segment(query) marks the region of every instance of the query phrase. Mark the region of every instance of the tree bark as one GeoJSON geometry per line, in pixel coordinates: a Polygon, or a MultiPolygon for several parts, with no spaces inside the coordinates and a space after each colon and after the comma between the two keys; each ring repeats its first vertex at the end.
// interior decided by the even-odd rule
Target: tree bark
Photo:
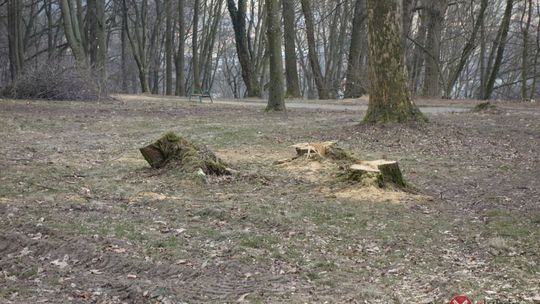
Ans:
{"type": "Polygon", "coordinates": [[[184,96],[186,95],[184,83],[185,79],[184,72],[185,59],[184,55],[185,47],[185,17],[184,13],[185,5],[185,0],[178,0],[178,12],[179,16],[178,23],[178,50],[176,56],[176,89],[175,94],[178,96],[184,96]]]}
{"type": "Polygon", "coordinates": [[[407,80],[405,66],[405,59],[402,38],[401,1],[391,0],[368,0],[368,33],[369,55],[370,99],[364,122],[373,124],[378,123],[393,122],[424,121],[425,119],[412,100],[410,92],[407,86],[407,80]]]}
{"type": "Polygon", "coordinates": [[[166,67],[166,88],[165,95],[172,95],[172,59],[173,55],[172,40],[173,39],[172,34],[172,11],[171,0],[165,0],[166,27],[165,47],[166,67]]]}
{"type": "Polygon", "coordinates": [[[132,1],[131,5],[129,6],[135,8],[134,32],[130,29],[128,21],[128,11],[127,0],[123,0],[124,22],[127,36],[131,46],[133,56],[137,65],[141,89],[143,93],[150,93],[150,88],[147,76],[147,68],[146,47],[147,31],[146,22],[148,6],[148,0],[143,0],[140,8],[132,1]]]}
{"type": "Polygon", "coordinates": [[[427,2],[427,7],[425,8],[427,12],[427,31],[425,47],[425,71],[423,91],[423,96],[440,97],[440,44],[442,33],[442,27],[447,7],[447,0],[433,0],[427,2]]]}
{"type": "Polygon", "coordinates": [[[283,74],[282,45],[281,38],[280,21],[278,0],[266,0],[267,22],[267,31],[268,47],[270,66],[270,78],[268,103],[266,109],[268,111],[281,111],[285,110],[283,83],[284,83],[283,74]]]}
{"type": "Polygon", "coordinates": [[[475,48],[475,41],[481,26],[484,21],[485,12],[488,5],[488,0],[481,0],[481,5],[480,10],[477,17],[470,37],[464,47],[458,63],[455,67],[450,69],[449,78],[445,90],[445,97],[450,98],[453,89],[470,56],[475,48]]]}
{"type": "Polygon", "coordinates": [[[105,15],[104,11],[105,7],[105,0],[87,0],[87,20],[88,50],[90,61],[90,65],[95,72],[96,76],[99,76],[100,82],[104,80],[106,76],[106,61],[107,49],[105,21],[105,15]]]}
{"type": "Polygon", "coordinates": [[[365,29],[363,23],[367,16],[366,11],[365,0],[357,0],[355,6],[353,22],[353,26],[351,34],[351,39],[346,77],[346,87],[344,97],[347,98],[356,98],[360,97],[366,93],[366,91],[361,82],[361,76],[362,42],[362,33],[365,29]]]}
{"type": "Polygon", "coordinates": [[[21,72],[23,68],[24,60],[24,50],[22,34],[22,15],[22,4],[20,0],[8,0],[8,30],[9,52],[10,63],[11,79],[14,81],[21,72]]]}
{"type": "Polygon", "coordinates": [[[261,92],[260,87],[253,71],[252,62],[247,43],[246,24],[246,4],[245,0],[238,0],[238,8],[234,0],[227,0],[228,8],[233,25],[237,54],[242,70],[242,77],[246,86],[246,93],[247,97],[261,97],[261,92]]]}
{"type": "Polygon", "coordinates": [[[78,67],[84,67],[86,64],[86,56],[85,49],[82,37],[79,23],[80,21],[77,13],[76,12],[75,3],[67,0],[61,0],[60,5],[62,14],[64,29],[64,33],[71,49],[74,58],[77,63],[78,67]]]}
{"type": "MultiPolygon", "coordinates": [[[[522,100],[527,100],[528,98],[527,84],[528,80],[528,72],[529,64],[528,66],[529,46],[529,32],[531,23],[532,15],[532,0],[527,0],[529,1],[525,2],[524,15],[526,10],[527,14],[527,20],[525,25],[522,29],[523,37],[522,60],[521,75],[521,96],[522,100]]],[[[536,89],[533,86],[532,90],[536,89]]]]}
{"type": "Polygon", "coordinates": [[[484,100],[491,99],[493,93],[495,82],[499,72],[502,62],[506,44],[507,37],[510,26],[511,17],[513,8],[514,0],[507,0],[503,19],[500,26],[497,37],[492,50],[496,50],[495,60],[488,74],[486,85],[482,99],[484,100]]]}
{"type": "Polygon", "coordinates": [[[284,33],[285,59],[287,89],[286,96],[292,98],[299,98],[301,97],[298,74],[295,41],[295,11],[294,0],[282,0],[283,11],[284,33]]]}
{"type": "Polygon", "coordinates": [[[200,7],[200,0],[195,0],[193,5],[194,5],[193,17],[192,40],[192,60],[193,82],[193,86],[195,91],[201,91],[200,76],[199,51],[198,34],[198,30],[200,7]]]}
{"type": "Polygon", "coordinates": [[[329,91],[326,84],[325,77],[323,76],[320,64],[316,47],[314,29],[314,23],[313,12],[311,6],[311,0],[301,0],[302,8],[305,20],[306,32],[307,39],[308,45],[308,55],[315,82],[318,90],[319,99],[329,99],[329,91]]]}

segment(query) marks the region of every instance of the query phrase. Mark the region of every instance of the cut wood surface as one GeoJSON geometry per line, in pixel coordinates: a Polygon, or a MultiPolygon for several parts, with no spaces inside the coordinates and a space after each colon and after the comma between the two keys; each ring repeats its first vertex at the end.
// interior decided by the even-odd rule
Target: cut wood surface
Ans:
{"type": "Polygon", "coordinates": [[[349,178],[353,180],[367,184],[373,183],[380,187],[384,187],[390,184],[402,188],[408,187],[407,186],[403,179],[401,171],[397,162],[388,160],[376,160],[374,161],[364,161],[359,164],[354,164],[349,167],[349,178]]]}
{"type": "Polygon", "coordinates": [[[360,161],[352,156],[347,152],[336,144],[338,143],[334,141],[326,141],[328,142],[323,142],[301,143],[291,146],[296,149],[297,156],[294,158],[298,158],[304,156],[309,159],[309,158],[318,157],[323,159],[326,158],[334,160],[353,161],[360,161]]]}

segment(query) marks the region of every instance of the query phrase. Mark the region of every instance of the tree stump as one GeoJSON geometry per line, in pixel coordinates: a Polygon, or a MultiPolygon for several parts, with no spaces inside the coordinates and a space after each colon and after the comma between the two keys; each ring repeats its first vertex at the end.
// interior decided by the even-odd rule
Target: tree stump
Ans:
{"type": "Polygon", "coordinates": [[[226,164],[211,151],[206,147],[200,147],[179,136],[172,132],[169,132],[155,142],[140,149],[142,155],[152,168],[162,168],[168,166],[173,166],[187,173],[194,173],[198,176],[203,175],[224,175],[229,174],[233,171],[228,168],[226,164]]]}
{"type": "Polygon", "coordinates": [[[407,185],[404,180],[397,161],[379,160],[374,161],[364,161],[359,164],[354,164],[349,167],[348,178],[356,182],[359,182],[366,186],[377,186],[382,188],[391,185],[400,188],[407,188],[407,185]]]}
{"type": "Polygon", "coordinates": [[[296,148],[297,155],[294,159],[305,156],[307,159],[312,158],[329,158],[335,160],[356,160],[352,156],[343,149],[337,146],[337,142],[330,141],[328,142],[302,143],[296,144],[291,147],[296,148]]]}

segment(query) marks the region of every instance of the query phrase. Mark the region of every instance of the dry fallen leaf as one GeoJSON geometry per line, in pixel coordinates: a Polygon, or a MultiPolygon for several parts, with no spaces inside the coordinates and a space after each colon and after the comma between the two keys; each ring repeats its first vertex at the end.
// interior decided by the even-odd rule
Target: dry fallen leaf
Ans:
{"type": "Polygon", "coordinates": [[[50,263],[52,264],[59,267],[61,269],[62,269],[68,266],[67,260],[69,259],[68,255],[65,255],[61,261],[58,259],[55,260],[50,263]]]}
{"type": "Polygon", "coordinates": [[[238,304],[239,303],[244,302],[246,297],[250,294],[248,293],[246,293],[242,295],[237,299],[238,304]]]}

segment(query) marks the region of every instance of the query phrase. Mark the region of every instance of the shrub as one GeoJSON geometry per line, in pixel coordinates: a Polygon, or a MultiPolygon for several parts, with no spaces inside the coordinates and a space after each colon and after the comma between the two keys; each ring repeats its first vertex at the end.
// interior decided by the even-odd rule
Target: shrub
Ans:
{"type": "Polygon", "coordinates": [[[70,100],[89,101],[102,99],[108,97],[103,92],[97,81],[92,77],[90,72],[85,70],[78,70],[72,67],[65,67],[59,64],[50,64],[48,65],[42,65],[26,69],[12,84],[4,89],[0,94],[7,98],[22,99],[70,100]]]}

